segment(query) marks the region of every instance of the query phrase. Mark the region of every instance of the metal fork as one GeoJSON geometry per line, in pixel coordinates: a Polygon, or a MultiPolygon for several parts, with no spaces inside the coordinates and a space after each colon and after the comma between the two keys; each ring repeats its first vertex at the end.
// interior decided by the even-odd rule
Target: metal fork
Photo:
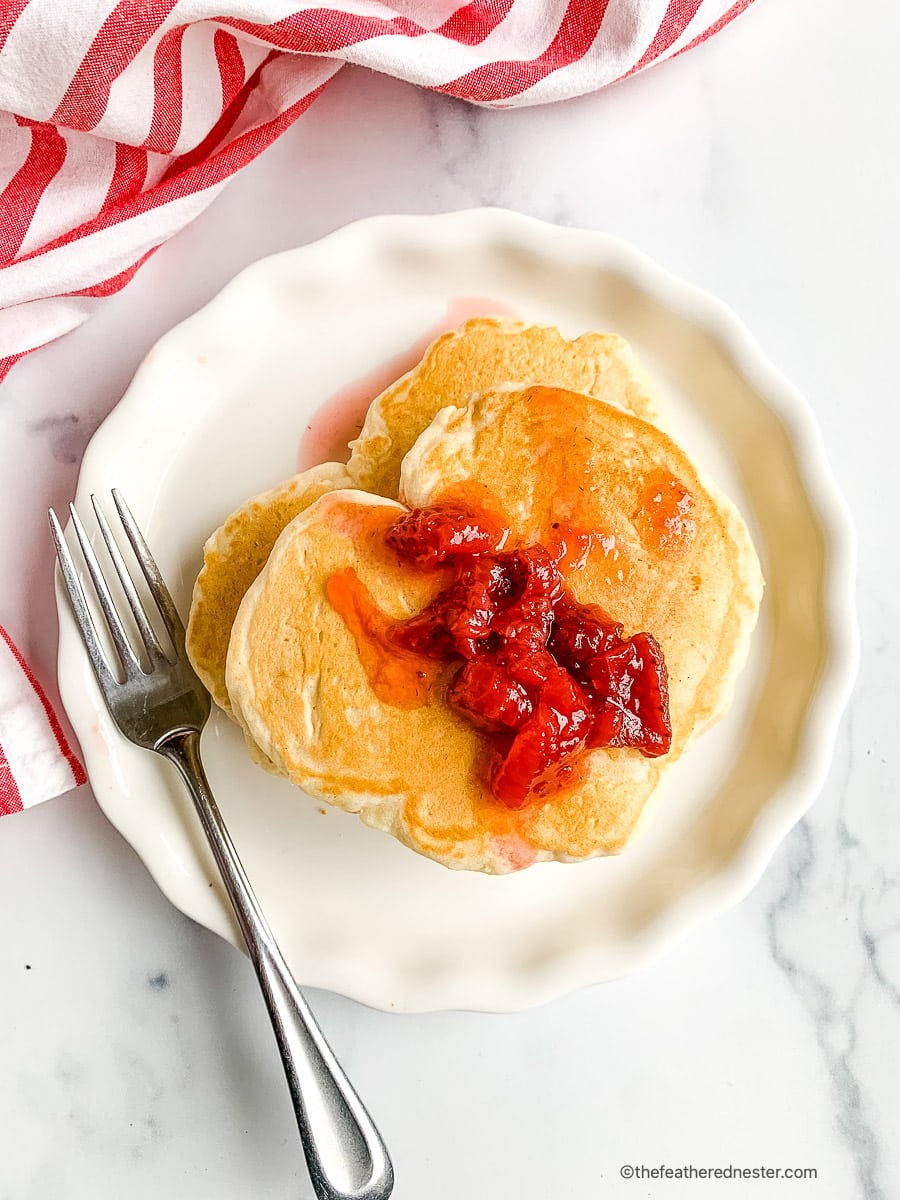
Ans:
{"type": "Polygon", "coordinates": [[[387,1200],[393,1188],[393,1169],[386,1147],[368,1112],[340,1066],[289,971],[256,898],[212,794],[200,757],[200,734],[210,714],[210,699],[185,656],[184,626],[144,538],[123,498],[114,488],[112,495],[121,523],[175,650],[174,660],[164,650],[147,615],[117,543],[95,496],[91,497],[96,519],[138,630],[149,665],[146,671],[131,641],[86,532],[74,507],[70,505],[71,520],[116,654],[111,664],[103,653],[82,585],[55,511],[49,510],[50,525],[64,582],[97,681],[114,722],[127,739],[170,760],[186,784],[220,871],[261,986],[280,1052],[313,1187],[319,1200],[387,1200]]]}

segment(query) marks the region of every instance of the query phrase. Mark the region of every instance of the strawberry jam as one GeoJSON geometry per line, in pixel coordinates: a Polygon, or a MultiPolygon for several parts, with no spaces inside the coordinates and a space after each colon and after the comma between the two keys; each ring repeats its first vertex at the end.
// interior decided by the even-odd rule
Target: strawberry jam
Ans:
{"type": "Polygon", "coordinates": [[[539,544],[506,549],[510,531],[493,515],[462,504],[450,503],[414,510],[401,517],[386,533],[386,545],[403,561],[417,571],[450,570],[451,581],[422,612],[407,620],[390,621],[353,582],[350,568],[330,579],[327,593],[355,636],[365,669],[380,699],[392,700],[386,684],[392,676],[404,682],[392,702],[406,708],[420,700],[420,684],[433,682],[439,663],[459,663],[446,692],[447,703],[483,733],[491,749],[487,780],[496,799],[510,808],[520,808],[532,799],[547,797],[576,782],[581,755],[598,747],[633,748],[651,758],[667,753],[671,741],[666,668],[661,649],[651,634],[640,632],[625,638],[623,626],[596,606],[578,604],[567,592],[558,564],[567,549],[562,538],[556,558],[539,544]]]}

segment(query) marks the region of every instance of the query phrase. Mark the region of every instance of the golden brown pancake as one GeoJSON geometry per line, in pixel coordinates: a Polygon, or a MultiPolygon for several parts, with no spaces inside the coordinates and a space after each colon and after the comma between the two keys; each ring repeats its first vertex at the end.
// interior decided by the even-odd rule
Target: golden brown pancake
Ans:
{"type": "Polygon", "coordinates": [[[462,409],[443,409],[403,462],[401,497],[411,508],[430,504],[448,492],[477,483],[524,540],[550,545],[556,537],[568,538],[574,558],[589,544],[585,565],[570,573],[569,586],[578,602],[597,604],[625,625],[626,633],[644,630],[653,634],[662,646],[669,674],[674,749],[679,752],[692,734],[719,717],[731,703],[734,680],[746,657],[749,635],[755,625],[763,586],[758,560],[745,524],[732,503],[701,479],[687,455],[660,429],[618,409],[558,389],[531,386],[518,392],[486,393],[462,409]]]}
{"type": "Polygon", "coordinates": [[[398,496],[400,465],[405,454],[443,406],[464,407],[472,395],[507,384],[541,383],[584,393],[619,406],[649,420],[655,419],[657,407],[641,368],[624,339],[614,334],[588,333],[569,341],[554,327],[530,325],[493,317],[478,317],[440,336],[429,348],[418,366],[374,399],[359,437],[353,443],[348,470],[357,488],[393,498],[398,496]]]}
{"type": "Polygon", "coordinates": [[[194,587],[186,638],[186,647],[192,665],[218,705],[230,714],[231,706],[225,682],[225,662],[233,621],[245,592],[265,563],[280,533],[290,521],[327,491],[350,485],[343,464],[329,463],[312,468],[245,502],[210,536],[204,547],[204,562],[194,587]]]}
{"type": "Polygon", "coordinates": [[[328,493],[286,528],[240,606],[229,647],[226,678],[236,716],[278,769],[310,794],[348,810],[444,865],[501,874],[546,859],[570,860],[618,852],[627,843],[661,775],[696,731],[727,708],[758,609],[763,581],[747,531],[733,507],[703,484],[685,453],[655,427],[615,407],[566,390],[535,387],[487,394],[462,409],[444,409],[417,442],[403,464],[403,495],[415,506],[485,488],[508,518],[518,541],[570,539],[569,563],[586,554],[584,565],[570,569],[569,586],[578,601],[599,604],[630,631],[647,630],[661,642],[669,673],[674,748],[664,759],[649,759],[630,749],[597,749],[586,756],[582,780],[569,791],[518,810],[507,809],[490,795],[484,782],[484,742],[474,728],[446,705],[442,694],[450,666],[422,707],[398,707],[374,689],[359,644],[328,598],[329,579],[353,566],[380,610],[397,619],[420,611],[444,581],[412,571],[383,550],[383,533],[403,510],[395,503],[351,491],[328,493]]]}

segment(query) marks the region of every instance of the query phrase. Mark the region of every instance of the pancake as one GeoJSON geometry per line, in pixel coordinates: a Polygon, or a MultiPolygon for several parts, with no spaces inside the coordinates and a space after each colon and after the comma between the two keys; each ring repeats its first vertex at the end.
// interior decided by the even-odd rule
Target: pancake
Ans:
{"type": "Polygon", "coordinates": [[[346,469],[342,464],[328,463],[310,469],[245,502],[212,534],[205,544],[203,566],[195,583],[186,637],[186,649],[195,671],[217,704],[228,714],[232,712],[225,680],[225,663],[232,625],[245,592],[265,563],[280,533],[289,522],[327,491],[349,485],[346,469]]]}
{"type": "Polygon", "coordinates": [[[414,801],[438,809],[445,793],[471,793],[481,748],[479,737],[467,723],[450,712],[439,695],[422,708],[401,708],[377,699],[352,634],[327,597],[326,586],[333,573],[352,565],[380,608],[393,617],[407,617],[421,610],[440,586],[440,579],[414,573],[384,552],[382,536],[405,510],[397,502],[355,491],[337,491],[324,496],[291,523],[278,540],[263,571],[248,590],[235,620],[228,655],[226,676],[236,718],[283,773],[312,796],[358,814],[369,824],[391,833],[421,852],[427,852],[405,820],[405,807],[414,801]]]}
{"type": "Polygon", "coordinates": [[[508,519],[523,541],[551,545],[558,537],[568,541],[571,555],[587,559],[569,575],[569,588],[577,601],[596,604],[624,623],[626,632],[650,631],[662,646],[668,670],[674,746],[666,761],[680,753],[692,735],[722,715],[731,703],[736,678],[745,661],[762,594],[762,572],[748,531],[735,507],[700,476],[683,450],[658,428],[621,410],[563,390],[536,386],[515,392],[492,392],[476,398],[464,409],[445,408],[404,459],[400,491],[404,503],[417,508],[474,488],[508,519]]]}
{"type": "Polygon", "coordinates": [[[762,587],[758,563],[744,524],[731,505],[702,482],[684,452],[655,427],[613,406],[560,389],[536,387],[487,393],[462,409],[443,409],[403,461],[402,493],[415,506],[451,495],[489,497],[508,516],[519,542],[567,537],[587,561],[569,574],[569,586],[577,601],[600,604],[631,631],[648,630],[666,653],[674,745],[665,758],[647,759],[635,750],[597,749],[585,756],[582,779],[568,791],[518,810],[507,809],[489,794],[484,781],[484,740],[472,726],[448,707],[443,694],[454,667],[445,666],[429,699],[418,707],[399,707],[375,691],[355,637],[328,599],[327,586],[334,573],[353,566],[380,610],[395,619],[418,613],[443,585],[442,573],[418,575],[385,551],[382,535],[404,510],[399,504],[356,491],[335,491],[319,499],[286,528],[239,608],[228,652],[226,681],[237,718],[279,770],[311,795],[346,809],[445,866],[502,874],[544,860],[570,861],[619,852],[628,842],[661,776],[698,730],[726,709],[755,623],[762,587]]]}
{"type": "Polygon", "coordinates": [[[641,368],[624,339],[615,334],[588,333],[569,341],[554,327],[531,325],[490,317],[478,317],[440,336],[428,349],[417,367],[383,392],[372,403],[359,437],[351,444],[352,453],[347,468],[356,488],[393,498],[398,496],[400,465],[405,454],[443,406],[465,407],[471,395],[508,383],[525,384],[534,382],[581,392],[619,406],[651,421],[657,416],[657,406],[641,368]]]}

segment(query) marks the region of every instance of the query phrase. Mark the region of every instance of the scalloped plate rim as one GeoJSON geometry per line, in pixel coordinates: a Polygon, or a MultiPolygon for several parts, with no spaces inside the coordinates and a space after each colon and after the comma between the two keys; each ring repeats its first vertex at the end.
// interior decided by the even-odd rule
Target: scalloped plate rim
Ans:
{"type": "MultiPolygon", "coordinates": [[[[449,1008],[496,1012],[515,1011],[542,1004],[571,991],[641,970],[701,922],[738,903],[756,884],[782,840],[812,806],[826,779],[832,757],[835,734],[852,690],[858,665],[859,641],[855,607],[856,539],[849,513],[834,479],[818,425],[807,402],[768,359],[734,311],[711,294],[675,276],[626,241],[605,233],[556,225],[504,209],[484,208],[439,214],[374,216],[349,224],[312,243],[265,257],[243,269],[207,303],[160,338],[142,362],[122,399],[96,431],[84,455],[75,496],[81,505],[87,498],[88,482],[95,463],[119,437],[119,426],[126,428],[133,408],[144,403],[143,385],[148,361],[190,335],[194,325],[216,319],[236,297],[295,260],[302,266],[343,240],[361,238],[366,245],[422,238],[430,245],[446,230],[480,240],[511,240],[529,250],[553,254],[553,244],[577,241],[593,267],[617,270],[653,298],[713,335],[787,432],[827,539],[825,606],[830,653],[806,715],[805,736],[791,778],[774,792],[725,866],[631,943],[624,962],[612,971],[589,961],[582,947],[536,969],[475,989],[478,995],[451,997],[451,1005],[418,984],[412,1004],[397,999],[403,981],[366,979],[362,986],[336,989],[362,1003],[387,1011],[437,1011],[449,1008]]],[[[77,735],[84,734],[84,701],[77,688],[83,652],[58,579],[57,600],[60,616],[58,667],[61,696],[77,735]]],[[[179,910],[238,945],[231,931],[199,916],[194,888],[130,841],[163,893],[179,910]]],[[[99,804],[110,822],[122,833],[106,772],[82,735],[82,754],[99,804]]]]}

